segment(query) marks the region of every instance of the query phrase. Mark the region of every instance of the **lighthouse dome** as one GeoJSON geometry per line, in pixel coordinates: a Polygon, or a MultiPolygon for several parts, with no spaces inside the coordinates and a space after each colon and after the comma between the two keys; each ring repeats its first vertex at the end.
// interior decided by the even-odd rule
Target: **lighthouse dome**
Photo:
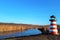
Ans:
{"type": "Polygon", "coordinates": [[[49,17],[51,18],[57,18],[53,15],[51,16],[49,17]]]}

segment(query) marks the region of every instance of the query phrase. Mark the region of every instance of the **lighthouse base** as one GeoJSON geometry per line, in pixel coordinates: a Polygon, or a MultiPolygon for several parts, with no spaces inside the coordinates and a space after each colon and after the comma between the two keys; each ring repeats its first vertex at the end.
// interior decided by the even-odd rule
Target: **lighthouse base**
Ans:
{"type": "Polygon", "coordinates": [[[49,33],[50,34],[55,35],[59,35],[59,33],[53,32],[49,33]]]}

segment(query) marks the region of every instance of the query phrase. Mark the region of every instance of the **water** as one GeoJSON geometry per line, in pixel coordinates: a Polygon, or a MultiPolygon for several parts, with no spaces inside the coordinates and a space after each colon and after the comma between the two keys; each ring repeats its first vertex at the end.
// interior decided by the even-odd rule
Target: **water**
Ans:
{"type": "Polygon", "coordinates": [[[22,32],[22,36],[26,36],[33,35],[41,34],[42,32],[40,30],[36,29],[29,29],[29,30],[22,32]]]}
{"type": "Polygon", "coordinates": [[[13,37],[25,36],[35,35],[39,34],[43,34],[42,33],[40,30],[36,29],[30,29],[22,32],[18,32],[11,34],[6,35],[2,35],[1,34],[0,39],[13,37]]]}

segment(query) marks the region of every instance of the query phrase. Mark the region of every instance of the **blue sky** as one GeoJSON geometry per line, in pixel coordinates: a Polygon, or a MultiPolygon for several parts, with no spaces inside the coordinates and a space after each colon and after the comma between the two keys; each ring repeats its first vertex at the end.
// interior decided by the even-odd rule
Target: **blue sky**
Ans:
{"type": "Polygon", "coordinates": [[[18,23],[29,24],[34,24],[41,25],[45,25],[50,23],[49,20],[51,15],[55,15],[57,19],[57,24],[60,24],[60,0],[0,0],[0,22],[14,23],[18,23]]]}

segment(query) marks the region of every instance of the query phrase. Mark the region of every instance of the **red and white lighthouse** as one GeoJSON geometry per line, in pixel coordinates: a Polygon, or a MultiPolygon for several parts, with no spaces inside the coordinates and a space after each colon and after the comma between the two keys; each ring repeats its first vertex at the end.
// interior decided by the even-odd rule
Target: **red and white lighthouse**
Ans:
{"type": "Polygon", "coordinates": [[[51,22],[50,26],[49,33],[54,35],[58,35],[58,31],[56,21],[56,17],[53,15],[51,16],[49,21],[51,22]]]}

